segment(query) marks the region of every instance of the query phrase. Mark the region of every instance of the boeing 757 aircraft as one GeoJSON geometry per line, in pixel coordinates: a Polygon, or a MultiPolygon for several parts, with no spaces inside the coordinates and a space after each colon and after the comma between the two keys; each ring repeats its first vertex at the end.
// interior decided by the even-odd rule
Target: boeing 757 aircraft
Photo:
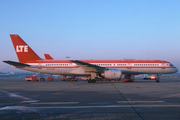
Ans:
{"type": "Polygon", "coordinates": [[[86,75],[91,77],[91,79],[87,81],[90,83],[92,82],[95,83],[98,77],[102,77],[108,79],[120,79],[123,73],[125,76],[125,78],[131,78],[131,75],[138,74],[157,74],[158,78],[157,76],[156,82],[159,82],[159,75],[172,73],[176,73],[178,70],[174,65],[169,62],[161,60],[108,60],[54,60],[50,55],[46,54],[45,57],[48,59],[43,59],[38,56],[21,38],[19,35],[15,34],[11,34],[10,36],[16,53],[19,60],[19,62],[11,61],[2,61],[13,66],[17,68],[35,72],[48,74],[61,75],[74,75],[81,76],[86,75]]]}

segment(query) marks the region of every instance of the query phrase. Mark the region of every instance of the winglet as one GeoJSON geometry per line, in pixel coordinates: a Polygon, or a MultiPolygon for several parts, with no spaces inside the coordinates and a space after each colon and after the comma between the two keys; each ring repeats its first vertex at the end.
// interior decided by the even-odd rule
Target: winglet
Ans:
{"type": "Polygon", "coordinates": [[[41,60],[41,59],[28,45],[23,41],[19,35],[15,34],[10,34],[11,39],[16,53],[19,60],[19,62],[24,63],[28,61],[32,61],[41,60]]]}

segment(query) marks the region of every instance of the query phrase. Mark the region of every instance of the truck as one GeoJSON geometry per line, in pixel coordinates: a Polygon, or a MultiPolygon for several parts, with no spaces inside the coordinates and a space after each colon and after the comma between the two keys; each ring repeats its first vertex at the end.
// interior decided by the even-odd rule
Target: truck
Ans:
{"type": "Polygon", "coordinates": [[[144,74],[144,78],[142,79],[147,80],[154,80],[158,77],[156,75],[152,74],[144,74]]]}
{"type": "Polygon", "coordinates": [[[53,77],[48,77],[47,80],[49,81],[53,81],[53,77]]]}
{"type": "Polygon", "coordinates": [[[25,79],[27,81],[38,81],[37,76],[26,76],[25,79]]]}

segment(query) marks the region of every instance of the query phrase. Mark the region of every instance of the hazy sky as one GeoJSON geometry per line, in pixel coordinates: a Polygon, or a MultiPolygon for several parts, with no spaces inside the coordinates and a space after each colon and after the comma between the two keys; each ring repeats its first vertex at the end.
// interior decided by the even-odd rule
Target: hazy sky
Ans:
{"type": "MultiPolygon", "coordinates": [[[[10,39],[9,34],[19,34],[38,55],[42,58],[44,58],[44,53],[48,53],[55,59],[65,59],[66,56],[70,56],[73,59],[124,59],[122,58],[131,59],[154,59],[170,61],[180,70],[180,0],[48,0],[0,0],[0,61],[9,60],[18,61],[17,57],[10,39]]],[[[9,66],[4,63],[0,62],[0,71],[2,71],[9,66]]]]}

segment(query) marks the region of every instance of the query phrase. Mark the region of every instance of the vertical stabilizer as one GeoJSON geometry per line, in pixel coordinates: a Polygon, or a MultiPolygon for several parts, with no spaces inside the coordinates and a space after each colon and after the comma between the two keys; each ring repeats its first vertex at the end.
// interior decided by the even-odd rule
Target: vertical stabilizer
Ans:
{"type": "Polygon", "coordinates": [[[16,53],[19,60],[19,62],[24,63],[28,61],[32,61],[41,60],[41,59],[28,45],[23,41],[19,35],[15,34],[11,34],[10,36],[14,47],[16,53]]]}

